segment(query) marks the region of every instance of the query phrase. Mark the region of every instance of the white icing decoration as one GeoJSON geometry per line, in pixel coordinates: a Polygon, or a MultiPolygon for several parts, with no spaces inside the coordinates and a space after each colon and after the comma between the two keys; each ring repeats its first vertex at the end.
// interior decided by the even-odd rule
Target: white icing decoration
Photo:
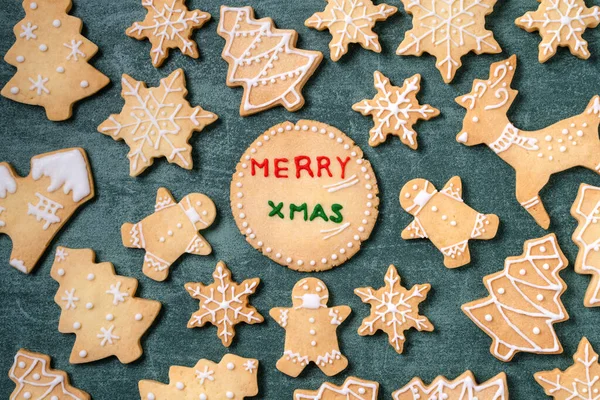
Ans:
{"type": "Polygon", "coordinates": [[[31,39],[37,39],[37,35],[33,32],[39,27],[37,25],[33,25],[29,22],[25,25],[21,25],[22,32],[18,35],[22,38],[25,38],[27,41],[31,39]]]}
{"type": "Polygon", "coordinates": [[[320,230],[320,233],[324,233],[326,234],[323,238],[323,240],[326,240],[337,235],[341,233],[352,224],[348,223],[350,222],[347,222],[335,228],[320,230]]]}
{"type": "Polygon", "coordinates": [[[65,310],[74,309],[76,308],[76,303],[80,300],[79,298],[75,296],[75,288],[73,288],[69,291],[70,290],[65,290],[65,296],[61,297],[61,300],[66,302],[65,306],[64,307],[65,310]]]}
{"type": "Polygon", "coordinates": [[[319,295],[315,294],[304,294],[302,297],[302,304],[300,308],[309,309],[318,309],[323,307],[324,309],[325,305],[321,304],[321,298],[319,295]]]}
{"type": "Polygon", "coordinates": [[[333,193],[338,191],[352,186],[358,183],[359,183],[359,178],[358,180],[356,174],[355,174],[351,176],[351,177],[333,184],[325,185],[324,184],[323,188],[328,189],[328,192],[333,193]]]}
{"type": "Polygon", "coordinates": [[[34,180],[39,180],[42,176],[49,177],[51,181],[47,190],[51,193],[62,187],[65,194],[67,194],[72,190],[73,201],[78,202],[91,194],[91,184],[85,159],[80,150],[74,149],[73,150],[51,154],[43,157],[32,159],[32,165],[31,174],[34,180]]]}
{"type": "Polygon", "coordinates": [[[120,337],[115,335],[113,332],[115,326],[113,325],[112,325],[107,329],[103,327],[100,328],[100,333],[96,335],[100,340],[101,338],[100,344],[103,348],[107,343],[111,345],[113,344],[113,340],[117,340],[121,338],[120,337]]]}
{"type": "Polygon", "coordinates": [[[84,80],[80,82],[80,86],[81,88],[85,88],[89,87],[89,82],[85,80],[84,80]]]}
{"type": "Polygon", "coordinates": [[[43,52],[46,52],[48,50],[48,46],[46,44],[42,44],[39,46],[39,50],[43,52]]]}
{"type": "Polygon", "coordinates": [[[28,208],[27,215],[31,215],[35,217],[37,221],[44,221],[43,229],[46,230],[52,224],[61,222],[61,218],[56,215],[57,211],[64,208],[61,204],[50,199],[36,192],[35,195],[38,199],[38,203],[34,205],[35,204],[28,203],[28,208]]]}
{"type": "Polygon", "coordinates": [[[80,47],[83,43],[81,40],[77,41],[73,39],[70,43],[64,43],[63,45],[70,50],[70,53],[67,55],[66,60],[70,60],[73,59],[74,61],[78,61],[80,56],[85,59],[86,55],[86,54],[81,51],[80,47]]]}
{"type": "Polygon", "coordinates": [[[537,139],[519,135],[520,130],[516,128],[509,122],[504,128],[500,136],[494,141],[487,145],[496,153],[500,153],[509,149],[514,144],[528,151],[535,151],[539,150],[538,141],[537,139]]]}
{"type": "Polygon", "coordinates": [[[25,60],[24,56],[20,55],[16,57],[16,61],[20,63],[24,62],[25,60]]]}
{"type": "Polygon", "coordinates": [[[14,194],[17,189],[17,184],[9,168],[3,165],[0,165],[0,199],[6,198],[7,194],[14,194]]]}
{"type": "Polygon", "coordinates": [[[48,94],[51,92],[46,88],[45,84],[48,82],[49,78],[45,78],[40,75],[38,75],[36,81],[32,78],[28,78],[32,85],[29,89],[30,91],[35,90],[38,96],[42,96],[42,93],[48,94]]]}
{"type": "Polygon", "coordinates": [[[412,381],[406,386],[392,394],[394,400],[398,400],[405,397],[408,393],[413,394],[413,399],[418,400],[420,395],[416,394],[421,392],[428,396],[421,400],[449,399],[448,395],[445,391],[460,392],[460,400],[475,400],[479,399],[478,394],[485,394],[486,398],[497,400],[508,400],[508,392],[505,386],[505,381],[500,377],[494,378],[487,381],[482,384],[477,384],[473,377],[472,373],[468,372],[463,378],[449,382],[444,379],[436,379],[435,384],[427,386],[420,380],[416,379],[412,381]]]}
{"type": "Polygon", "coordinates": [[[111,284],[109,289],[105,292],[113,296],[113,305],[119,305],[117,304],[122,303],[125,301],[125,297],[129,297],[128,293],[124,292],[120,292],[121,281],[117,281],[117,283],[115,284],[111,284]]]}
{"type": "Polygon", "coordinates": [[[208,368],[210,367],[206,366],[205,365],[204,371],[195,370],[196,377],[199,381],[200,385],[204,384],[205,380],[211,381],[211,382],[215,380],[214,375],[214,371],[208,368]]]}
{"type": "Polygon", "coordinates": [[[53,26],[56,28],[59,28],[61,25],[61,21],[59,19],[55,19],[53,22],[53,26]]]}
{"type": "Polygon", "coordinates": [[[254,360],[250,360],[249,358],[243,365],[244,369],[251,374],[257,369],[256,361],[254,360]]]}
{"type": "Polygon", "coordinates": [[[63,73],[65,72],[65,68],[61,66],[60,66],[56,68],[56,71],[59,73],[63,73]]]}

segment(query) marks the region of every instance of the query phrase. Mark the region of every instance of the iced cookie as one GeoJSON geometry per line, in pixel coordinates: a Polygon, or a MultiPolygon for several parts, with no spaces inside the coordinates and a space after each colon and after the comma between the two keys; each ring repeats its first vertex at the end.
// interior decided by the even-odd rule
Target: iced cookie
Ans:
{"type": "Polygon", "coordinates": [[[327,0],[327,5],[323,11],[315,13],[304,22],[306,26],[320,31],[328,29],[332,37],[329,47],[332,61],[337,61],[348,52],[348,44],[353,43],[358,43],[365,49],[380,53],[381,49],[377,34],[372,30],[378,21],[384,21],[390,16],[397,12],[397,8],[386,4],[374,5],[371,0],[327,0]]]}
{"type": "Polygon", "coordinates": [[[0,163],[0,232],[8,235],[13,243],[9,264],[25,274],[31,272],[54,237],[75,212],[80,207],[94,196],[94,187],[91,170],[85,151],[80,148],[71,148],[39,155],[32,158],[30,173],[27,177],[19,177],[8,163],[0,163]]]}
{"type": "Polygon", "coordinates": [[[170,266],[184,253],[199,255],[209,255],[212,251],[212,246],[197,232],[211,226],[216,217],[216,207],[210,198],[203,194],[197,193],[188,194],[178,204],[167,188],[158,188],[154,210],[155,212],[136,224],[126,223],[121,226],[122,241],[124,246],[130,248],[141,248],[146,250],[143,265],[143,274],[157,281],[163,281],[168,277],[170,266]]]}
{"type": "Polygon", "coordinates": [[[465,204],[462,198],[462,182],[459,176],[455,176],[448,181],[439,193],[430,182],[424,179],[414,179],[406,183],[402,189],[399,198],[402,208],[415,217],[412,223],[402,231],[402,238],[406,240],[413,239],[428,238],[442,253],[444,257],[444,265],[448,268],[456,268],[470,263],[469,239],[488,240],[495,237],[499,223],[498,217],[493,214],[482,214],[465,204]]]}
{"type": "Polygon", "coordinates": [[[286,330],[285,347],[284,353],[276,365],[277,369],[290,376],[297,377],[309,363],[313,362],[328,376],[336,375],[347,367],[349,361],[340,352],[337,336],[337,327],[351,314],[351,309],[347,306],[328,307],[329,294],[328,289],[321,280],[314,278],[308,278],[298,281],[292,291],[293,306],[289,308],[274,308],[270,310],[271,317],[276,320],[278,324],[286,330]]]}
{"type": "Polygon", "coordinates": [[[80,19],[68,14],[72,5],[71,0],[23,0],[23,5],[26,15],[14,28],[16,42],[4,56],[5,62],[17,68],[16,74],[6,83],[1,92],[2,96],[21,103],[43,106],[50,121],[62,121],[71,117],[74,103],[96,93],[109,83],[109,78],[87,63],[96,53],[99,47],[81,35],[82,23],[80,19]]]}
{"type": "Polygon", "coordinates": [[[172,366],[169,370],[169,385],[150,380],[143,380],[139,382],[139,391],[142,400],[172,400],[176,399],[185,400],[220,400],[235,399],[239,400],[257,395],[259,391],[257,380],[259,361],[255,359],[247,359],[231,354],[226,354],[218,364],[208,360],[202,359],[193,367],[172,366]]]}
{"type": "Polygon", "coordinates": [[[515,55],[506,60],[491,65],[489,80],[475,80],[471,93],[459,97],[455,100],[467,110],[463,123],[463,130],[456,136],[457,141],[468,146],[472,146],[484,143],[502,159],[516,170],[516,196],[521,205],[527,210],[541,227],[547,229],[550,223],[550,219],[538,194],[547,183],[551,175],[576,166],[582,166],[600,174],[600,139],[598,135],[598,127],[600,123],[600,96],[593,97],[583,113],[563,120],[537,131],[523,131],[515,127],[508,119],[507,113],[518,92],[510,87],[517,63],[515,55]]]}
{"type": "Polygon", "coordinates": [[[219,328],[217,334],[225,347],[229,347],[235,335],[235,325],[244,322],[248,324],[262,323],[264,319],[255,308],[249,305],[249,296],[255,292],[260,282],[259,278],[248,279],[239,284],[232,280],[231,272],[223,261],[219,261],[213,273],[214,282],[209,285],[191,282],[185,284],[185,288],[191,296],[199,301],[199,310],[192,315],[187,325],[190,328],[203,327],[207,322],[219,328]]]}
{"type": "Polygon", "coordinates": [[[585,307],[595,307],[600,305],[600,192],[600,188],[585,184],[581,184],[575,201],[571,208],[571,215],[578,221],[578,225],[572,236],[573,241],[578,245],[579,250],[575,264],[575,272],[582,274],[588,274],[593,276],[585,295],[584,302],[585,307]]]}
{"type": "Polygon", "coordinates": [[[378,396],[379,382],[368,381],[353,377],[349,377],[345,381],[343,385],[339,386],[326,382],[317,390],[304,390],[298,389],[294,391],[294,400],[343,400],[347,399],[360,400],[377,400],[378,396]]]}
{"type": "Polygon", "coordinates": [[[128,156],[130,163],[130,176],[137,176],[154,163],[154,158],[165,157],[169,163],[174,163],[185,169],[192,169],[193,165],[189,141],[194,131],[200,132],[208,125],[216,121],[218,117],[213,113],[203,110],[200,106],[192,107],[186,99],[187,91],[185,77],[182,69],[177,69],[166,78],[161,79],[159,87],[148,89],[145,83],[134,79],[124,73],[121,81],[122,87],[121,97],[126,101],[121,113],[112,115],[98,127],[98,131],[118,141],[123,139],[130,148],[128,156]]]}
{"type": "Polygon", "coordinates": [[[195,59],[199,57],[197,45],[191,38],[194,31],[210,20],[210,14],[199,10],[190,11],[185,4],[185,0],[142,0],[141,4],[146,8],[147,12],[145,19],[140,22],[136,22],[126,30],[127,36],[140,40],[147,39],[152,43],[150,54],[154,67],[160,67],[169,55],[169,49],[179,48],[182,53],[195,59]]]}
{"type": "Polygon", "coordinates": [[[61,311],[58,330],[62,333],[74,333],[76,337],[69,361],[74,364],[90,362],[115,355],[123,363],[129,363],[139,358],[143,352],[140,342],[142,337],[158,315],[161,305],[158,301],[135,297],[138,281],[133,278],[116,275],[112,262],[95,263],[95,253],[89,249],[73,249],[58,247],[56,253],[54,263],[51,270],[51,277],[60,284],[54,299],[61,311]]]}
{"type": "Polygon", "coordinates": [[[296,48],[297,31],[277,29],[271,18],[254,19],[254,11],[250,6],[235,8],[222,5],[217,33],[227,41],[222,52],[222,57],[229,65],[226,84],[230,87],[242,86],[244,90],[240,107],[240,116],[248,116],[281,105],[289,111],[296,111],[302,107],[305,101],[301,90],[322,60],[322,52],[305,50],[296,48]]]}
{"type": "Polygon", "coordinates": [[[257,138],[243,154],[232,178],[230,195],[232,210],[238,227],[252,246],[279,264],[302,272],[327,270],[341,264],[358,252],[362,242],[369,237],[377,218],[379,202],[377,180],[369,162],[364,159],[361,149],[346,135],[334,127],[316,121],[302,120],[296,123],[284,122],[269,129],[257,138]]]}
{"type": "Polygon", "coordinates": [[[567,267],[568,263],[559,246],[554,233],[541,238],[528,240],[524,243],[524,255],[506,258],[504,270],[485,277],[484,282],[490,296],[463,305],[462,310],[476,325],[492,338],[493,342],[489,351],[501,361],[510,361],[517,352],[526,352],[538,354],[561,354],[563,350],[552,324],[566,321],[569,317],[560,298],[567,286],[558,273],[567,267]]]}

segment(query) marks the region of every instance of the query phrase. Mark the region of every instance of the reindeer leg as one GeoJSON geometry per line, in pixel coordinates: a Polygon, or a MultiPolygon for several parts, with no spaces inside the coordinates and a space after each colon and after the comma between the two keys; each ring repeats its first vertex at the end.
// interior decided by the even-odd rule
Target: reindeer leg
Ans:
{"type": "Polygon", "coordinates": [[[549,179],[549,176],[542,176],[527,174],[521,174],[517,173],[516,184],[516,197],[519,202],[543,229],[548,229],[550,222],[550,218],[544,207],[541,199],[539,196],[539,191],[545,186],[549,179]]]}

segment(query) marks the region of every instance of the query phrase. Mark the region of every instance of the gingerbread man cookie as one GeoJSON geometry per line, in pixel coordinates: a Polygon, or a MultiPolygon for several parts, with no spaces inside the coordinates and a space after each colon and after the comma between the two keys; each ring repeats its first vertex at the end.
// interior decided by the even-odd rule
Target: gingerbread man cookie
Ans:
{"type": "Polygon", "coordinates": [[[304,390],[298,389],[294,391],[294,400],[342,400],[346,399],[359,400],[377,400],[378,397],[379,383],[360,379],[355,377],[348,377],[343,384],[339,386],[326,382],[317,390],[304,390]]]}
{"type": "Polygon", "coordinates": [[[336,375],[347,367],[349,361],[340,352],[337,336],[337,327],[349,316],[351,309],[347,306],[328,307],[329,292],[327,287],[321,280],[314,278],[308,278],[298,281],[292,291],[293,308],[274,308],[270,310],[270,314],[286,331],[285,350],[283,355],[276,364],[277,369],[290,376],[297,377],[309,363],[313,362],[328,376],[336,375]]]}
{"type": "Polygon", "coordinates": [[[405,184],[401,191],[399,199],[403,209],[415,217],[414,221],[402,231],[402,238],[406,240],[412,239],[427,238],[444,254],[444,265],[448,268],[456,268],[470,263],[469,240],[473,239],[482,240],[488,240],[495,237],[499,223],[498,217],[493,214],[481,214],[464,203],[462,196],[462,183],[460,177],[456,176],[448,181],[442,190],[438,192],[430,182],[424,179],[414,179],[405,184]]]}
{"type": "Polygon", "coordinates": [[[200,255],[209,255],[212,251],[212,246],[197,232],[209,227],[214,221],[216,217],[216,207],[210,198],[203,194],[197,193],[188,194],[178,204],[167,188],[158,188],[155,206],[155,212],[136,224],[126,223],[121,226],[122,241],[124,246],[130,248],[141,248],[146,250],[143,266],[143,271],[145,275],[157,281],[164,281],[168,276],[170,267],[179,257],[185,253],[200,255]]]}

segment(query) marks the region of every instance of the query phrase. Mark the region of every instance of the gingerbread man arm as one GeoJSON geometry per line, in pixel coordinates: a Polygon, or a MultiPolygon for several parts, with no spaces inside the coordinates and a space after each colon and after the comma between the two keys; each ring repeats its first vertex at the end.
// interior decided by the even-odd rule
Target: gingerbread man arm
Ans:
{"type": "Polygon", "coordinates": [[[212,253],[212,248],[210,244],[206,241],[202,235],[196,234],[186,249],[185,252],[189,254],[202,255],[207,255],[212,253]]]}
{"type": "Polygon", "coordinates": [[[460,201],[462,201],[462,182],[460,176],[454,176],[445,184],[441,192],[445,194],[455,198],[460,201]]]}
{"type": "Polygon", "coordinates": [[[416,218],[401,232],[401,237],[406,240],[415,239],[428,238],[428,236],[424,229],[419,222],[420,221],[416,218]]]}
{"type": "Polygon", "coordinates": [[[339,306],[331,307],[330,309],[336,316],[336,318],[339,324],[340,324],[345,321],[350,314],[352,309],[348,306],[342,305],[344,306],[339,306]]]}
{"type": "Polygon", "coordinates": [[[175,200],[169,190],[163,187],[158,189],[156,198],[155,207],[155,212],[160,210],[166,207],[176,204],[175,200]]]}
{"type": "Polygon", "coordinates": [[[292,309],[290,308],[284,308],[281,307],[277,308],[272,308],[269,312],[269,314],[281,327],[286,328],[288,319],[289,319],[289,314],[292,309]]]}

